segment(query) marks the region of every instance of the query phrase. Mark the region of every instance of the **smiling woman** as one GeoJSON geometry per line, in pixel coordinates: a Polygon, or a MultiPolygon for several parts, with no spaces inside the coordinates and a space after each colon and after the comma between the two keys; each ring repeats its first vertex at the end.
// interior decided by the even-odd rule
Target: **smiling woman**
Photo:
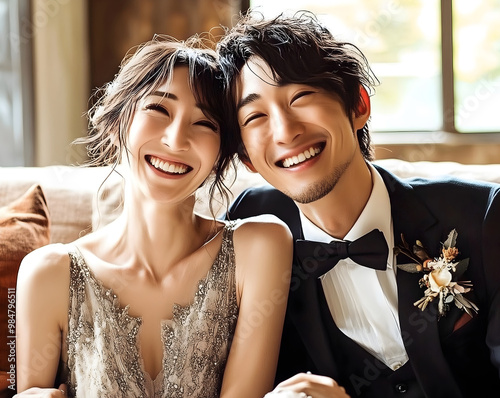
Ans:
{"type": "Polygon", "coordinates": [[[114,172],[119,163],[125,182],[123,211],[113,222],[66,245],[52,244],[30,253],[22,262],[18,278],[17,323],[17,356],[19,396],[123,397],[137,396],[158,397],[237,397],[259,398],[272,389],[288,292],[292,250],[290,233],[285,225],[271,215],[227,222],[195,213],[195,192],[203,185],[210,184],[209,192],[225,192],[222,180],[234,156],[232,138],[224,116],[227,109],[215,53],[196,38],[183,42],[157,36],[124,61],[116,78],[104,88],[103,94],[90,113],[91,129],[89,137],[79,140],[88,146],[92,165],[109,164],[114,172]],[[40,369],[38,356],[50,343],[51,352],[40,369]]]}

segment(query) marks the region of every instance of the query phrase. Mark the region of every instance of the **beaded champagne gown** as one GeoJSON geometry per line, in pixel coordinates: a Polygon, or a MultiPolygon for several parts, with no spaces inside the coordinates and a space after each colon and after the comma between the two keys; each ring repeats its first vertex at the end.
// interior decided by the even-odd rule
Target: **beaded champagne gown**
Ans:
{"type": "Polygon", "coordinates": [[[66,373],[70,396],[99,398],[110,397],[199,397],[214,398],[219,396],[223,374],[237,320],[238,308],[236,298],[235,267],[232,237],[235,223],[229,223],[224,227],[221,247],[206,277],[200,283],[191,304],[187,306],[174,305],[172,319],[162,321],[161,332],[163,351],[162,369],[154,381],[144,369],[137,338],[142,319],[128,315],[128,307],[120,308],[118,298],[112,291],[101,284],[92,273],[77,248],[70,246],[70,300],[68,334],[68,357],[66,373]]]}

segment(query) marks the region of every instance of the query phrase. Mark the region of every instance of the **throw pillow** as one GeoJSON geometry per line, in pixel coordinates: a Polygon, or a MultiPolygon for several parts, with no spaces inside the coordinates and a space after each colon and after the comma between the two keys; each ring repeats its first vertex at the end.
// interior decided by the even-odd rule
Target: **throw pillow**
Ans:
{"type": "Polygon", "coordinates": [[[17,274],[21,261],[29,252],[50,242],[50,223],[49,212],[44,194],[39,185],[33,185],[24,195],[8,205],[0,208],[0,398],[13,396],[15,392],[15,315],[17,274]]]}

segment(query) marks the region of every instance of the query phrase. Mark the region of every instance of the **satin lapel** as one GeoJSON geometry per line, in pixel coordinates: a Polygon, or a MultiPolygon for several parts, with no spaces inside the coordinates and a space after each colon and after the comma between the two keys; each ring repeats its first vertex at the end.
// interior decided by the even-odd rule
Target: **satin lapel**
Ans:
{"type": "Polygon", "coordinates": [[[336,377],[338,374],[336,365],[331,350],[329,341],[324,324],[322,319],[318,294],[323,294],[318,280],[303,273],[299,268],[294,265],[294,270],[292,278],[289,301],[289,313],[302,340],[309,354],[319,371],[332,377],[336,377]]]}
{"type": "MultiPolygon", "coordinates": [[[[294,263],[293,267],[287,311],[295,326],[309,354],[319,371],[330,376],[334,377],[338,376],[337,367],[333,359],[327,334],[322,319],[318,294],[323,294],[321,288],[317,279],[313,278],[306,274],[294,263]]],[[[287,222],[295,239],[303,239],[302,229],[298,212],[296,218],[287,222]]]]}
{"type": "MultiPolygon", "coordinates": [[[[403,340],[413,368],[425,392],[430,396],[462,396],[455,382],[441,349],[438,327],[436,303],[432,303],[423,312],[412,304],[423,296],[424,289],[420,288],[418,281],[423,275],[419,273],[412,274],[398,269],[397,273],[398,301],[398,311],[403,340]]],[[[425,247],[430,244],[438,245],[442,238],[442,231],[435,216],[431,214],[423,202],[414,192],[412,186],[400,180],[385,170],[377,167],[384,180],[390,197],[395,239],[395,244],[401,244],[401,233],[409,244],[413,244],[417,239],[422,241],[425,247]]],[[[412,261],[399,254],[397,260],[398,264],[412,261]]]]}

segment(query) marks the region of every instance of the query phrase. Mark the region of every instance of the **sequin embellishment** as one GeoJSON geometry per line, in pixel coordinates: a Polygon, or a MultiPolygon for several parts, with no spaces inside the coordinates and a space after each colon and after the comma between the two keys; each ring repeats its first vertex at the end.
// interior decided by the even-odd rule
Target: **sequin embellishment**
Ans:
{"type": "Polygon", "coordinates": [[[162,371],[154,381],[143,370],[137,338],[142,319],[128,315],[128,307],[120,308],[118,298],[111,290],[106,288],[94,277],[77,248],[72,247],[70,251],[70,302],[68,332],[68,382],[70,396],[87,397],[199,397],[214,398],[219,396],[223,373],[236,323],[238,312],[236,293],[234,253],[232,238],[235,223],[229,223],[224,227],[221,248],[205,279],[201,280],[192,303],[186,306],[174,305],[172,319],[162,322],[161,338],[164,346],[162,371]]]}

